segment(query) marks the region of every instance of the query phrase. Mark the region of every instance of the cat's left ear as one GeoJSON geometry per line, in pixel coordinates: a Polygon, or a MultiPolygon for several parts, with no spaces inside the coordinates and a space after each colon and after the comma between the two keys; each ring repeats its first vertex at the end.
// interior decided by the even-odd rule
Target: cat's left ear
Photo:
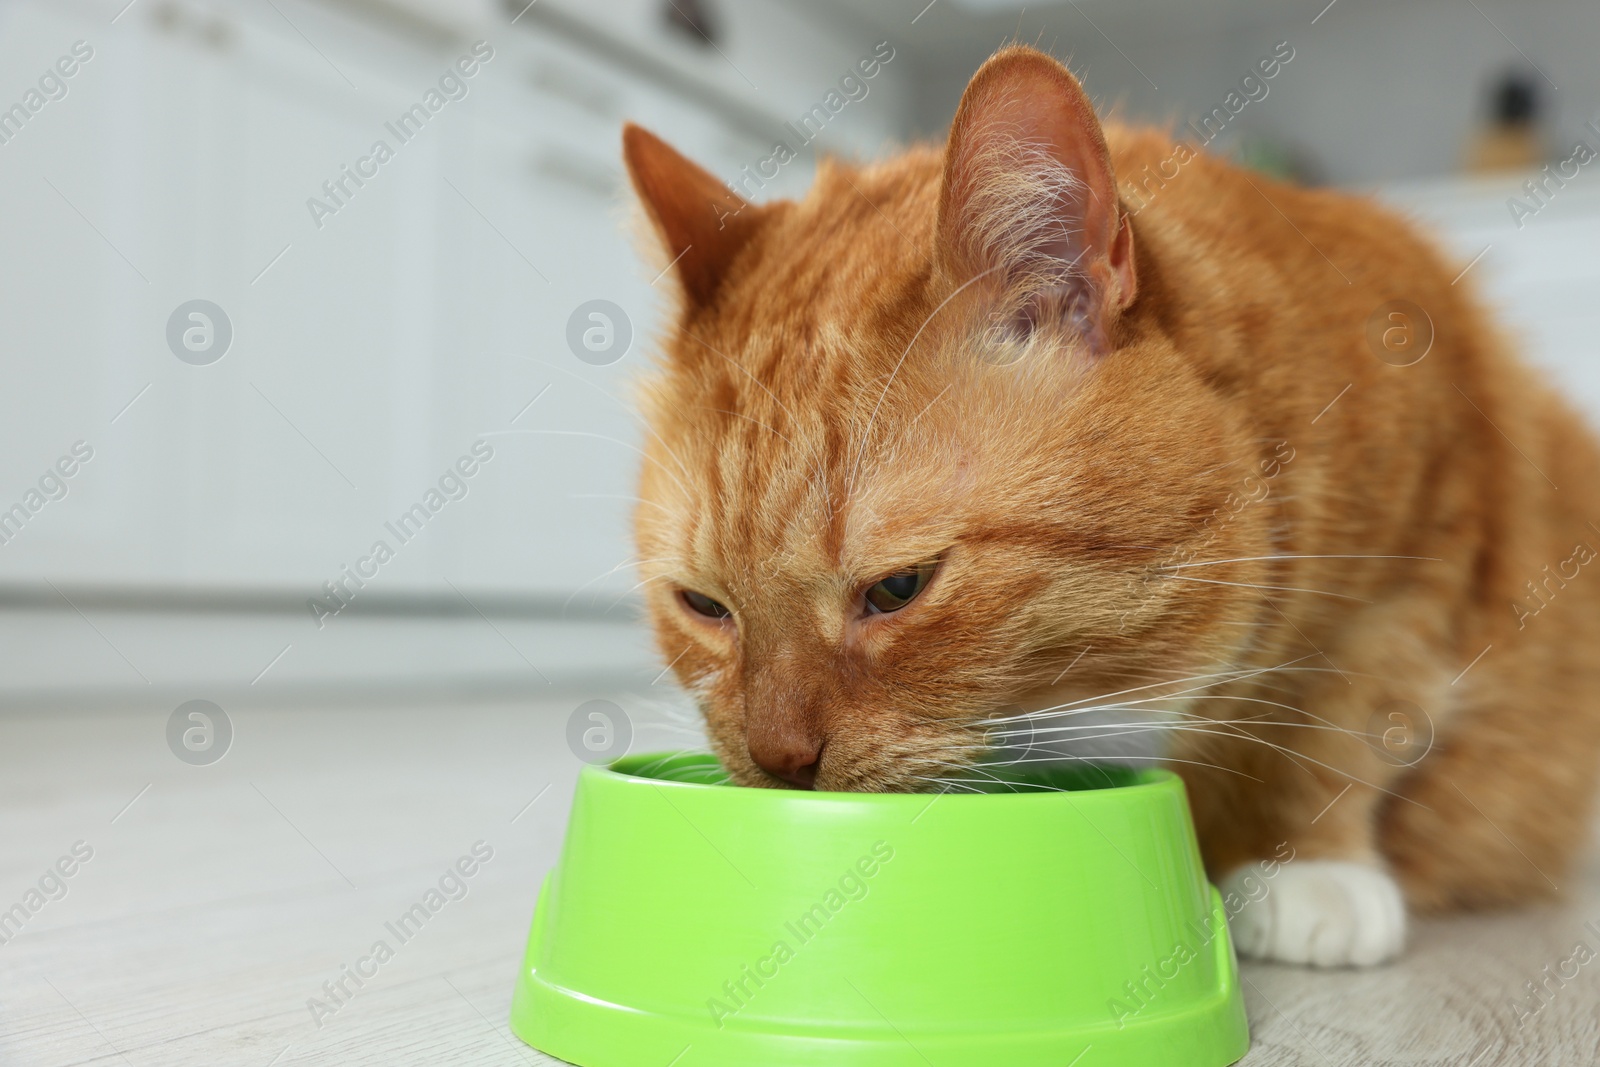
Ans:
{"type": "Polygon", "coordinates": [[[961,100],[947,147],[937,225],[938,252],[941,264],[958,285],[984,274],[994,276],[1020,304],[1011,312],[1011,328],[1027,334],[1052,317],[1083,337],[1096,354],[1106,353],[1115,320],[1134,299],[1137,288],[1131,223],[1120,207],[1110,155],[1092,104],[1074,76],[1056,60],[1030,47],[1010,47],[988,60],[971,80],[961,100]]]}

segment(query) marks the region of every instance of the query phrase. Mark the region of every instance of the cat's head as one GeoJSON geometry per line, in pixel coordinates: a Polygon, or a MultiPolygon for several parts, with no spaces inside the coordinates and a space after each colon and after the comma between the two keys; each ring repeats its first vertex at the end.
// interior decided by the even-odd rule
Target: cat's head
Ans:
{"type": "Polygon", "coordinates": [[[1136,255],[1132,221],[1121,207],[1106,141],[1088,99],[1066,68],[1033,49],[1010,48],[990,60],[967,87],[948,142],[858,170],[827,161],[803,201],[750,204],[642,128],[624,131],[625,160],[681,299],[675,322],[660,340],[662,367],[642,393],[646,429],[636,533],[642,580],[661,651],[703,709],[715,751],[740,783],[850,790],[927,790],[982,756],[994,716],[1179,675],[1222,657],[1238,638],[1244,591],[1182,580],[1186,563],[1260,552],[1267,520],[1229,502],[1249,494],[1250,439],[1168,337],[1163,314],[1175,299],[1152,257],[1136,255]]]}

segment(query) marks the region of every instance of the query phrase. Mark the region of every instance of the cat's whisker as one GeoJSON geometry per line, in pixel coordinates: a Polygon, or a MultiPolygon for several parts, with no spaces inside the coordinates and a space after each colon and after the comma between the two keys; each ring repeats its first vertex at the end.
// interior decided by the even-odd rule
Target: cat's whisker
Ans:
{"type": "Polygon", "coordinates": [[[568,494],[568,499],[610,499],[630,501],[641,505],[654,507],[670,516],[676,514],[670,509],[656,501],[644,499],[636,496],[624,494],[603,494],[585,493],[583,494],[568,494]]]}
{"type": "Polygon", "coordinates": [[[608,577],[629,566],[636,565],[636,561],[631,557],[626,559],[609,569],[580,584],[566,599],[563,603],[563,614],[569,608],[574,600],[585,590],[592,585],[608,577]]]}
{"type": "Polygon", "coordinates": [[[1182,686],[1192,682],[1207,682],[1207,684],[1181,690],[1169,696],[1177,696],[1248,678],[1300,662],[1311,657],[1307,656],[1277,667],[1233,669],[1202,674],[1182,675],[1169,679],[1073,701],[1064,702],[1042,711],[1066,710],[1167,686],[1182,686]]]}
{"type": "Polygon", "coordinates": [[[1014,725],[1089,713],[1126,711],[1176,698],[1172,696],[1162,696],[1068,709],[1045,709],[989,722],[985,735],[991,742],[1023,738],[1037,740],[1043,735],[1076,735],[1096,741],[1151,730],[1257,741],[1285,752],[1289,751],[1244,730],[1243,725],[1319,730],[1344,734],[1366,743],[1371,743],[1372,735],[1340,726],[1301,708],[1261,698],[1232,694],[1204,694],[1197,696],[1185,696],[1185,700],[1208,700],[1263,704],[1282,709],[1317,721],[1313,722],[1289,722],[1270,717],[1270,711],[1253,716],[1222,718],[1173,709],[1155,709],[1164,719],[1154,723],[1130,723],[1126,720],[1113,720],[1106,723],[1031,725],[1019,729],[995,731],[993,725],[1014,725]],[[1219,726],[1225,729],[1223,735],[1204,727],[1219,726]]]}
{"type": "Polygon", "coordinates": [[[1104,724],[1100,727],[1083,730],[1074,737],[1061,736],[1045,737],[1025,734],[999,746],[993,751],[1022,750],[1031,753],[1041,749],[1049,758],[1066,758],[1077,754],[1059,750],[1052,747],[1063,742],[1092,742],[1098,744],[1108,741],[1126,741],[1130,743],[1135,739],[1144,739],[1153,735],[1162,738],[1179,733],[1203,733],[1198,723],[1142,723],[1118,729],[1118,724],[1104,724]]]}
{"type": "Polygon", "coordinates": [[[1373,559],[1443,562],[1442,558],[1404,555],[1330,554],[1277,554],[1265,556],[1244,557],[1166,565],[1158,569],[1174,570],[1242,562],[1292,560],[1373,559]]]}
{"type": "MultiPolygon", "coordinates": [[[[1289,722],[1278,719],[1256,716],[1241,718],[1219,718],[1198,716],[1205,721],[1214,722],[1258,722],[1276,727],[1323,730],[1343,734],[1366,741],[1372,740],[1375,735],[1341,726],[1305,709],[1292,708],[1299,714],[1317,721],[1309,723],[1289,722]]],[[[1219,696],[1215,699],[1223,699],[1258,702],[1255,698],[1228,696],[1219,696]]]]}
{"type": "MultiPolygon", "coordinates": [[[[1164,763],[1178,763],[1226,772],[1258,782],[1263,780],[1247,773],[1236,769],[1203,761],[1180,759],[1160,755],[1159,754],[1119,754],[1108,761],[1113,763],[1128,760],[1154,761],[1164,763]]],[[[999,764],[1001,766],[1015,766],[1027,763],[1060,763],[1065,757],[1046,756],[1030,758],[999,764]]],[[[1102,764],[1097,761],[1088,761],[1097,766],[1102,764]]]]}
{"type": "MultiPolygon", "coordinates": [[[[969,791],[981,794],[989,794],[994,790],[979,788],[971,783],[975,780],[970,777],[948,778],[925,777],[925,780],[944,783],[959,787],[964,787],[969,791]]],[[[985,776],[978,780],[989,782],[992,785],[1004,787],[1013,792],[1019,792],[1018,783],[1010,782],[989,776],[985,776]]],[[[1030,784],[1030,791],[1066,791],[1061,787],[1030,784]]]]}
{"type": "MultiPolygon", "coordinates": [[[[1370,735],[1341,726],[1304,709],[1259,697],[1237,696],[1230,694],[1214,694],[1214,696],[1186,696],[1187,701],[1235,701],[1247,704],[1268,704],[1318,721],[1314,723],[1296,723],[1278,718],[1269,718],[1270,712],[1243,717],[1225,718],[1173,709],[1156,709],[1171,721],[1186,718],[1202,723],[1250,722],[1296,729],[1321,729],[1368,739],[1370,735]]],[[[1150,704],[1171,697],[1150,697],[1141,701],[1123,701],[1116,704],[1105,704],[1062,712],[1052,712],[1048,709],[990,722],[1002,725],[1033,720],[1053,720],[1064,715],[1081,715],[1092,712],[1114,712],[1133,709],[1139,705],[1150,704]]],[[[1075,728],[1094,729],[1093,722],[1075,728]]],[[[998,736],[991,728],[988,736],[998,736]]],[[[1032,731],[1041,731],[1037,726],[1032,726],[1032,731]]]]}
{"type": "MultiPolygon", "coordinates": [[[[1272,749],[1294,762],[1305,760],[1334,774],[1398,800],[1402,800],[1425,810],[1430,810],[1428,806],[1407,796],[1361,778],[1348,771],[1289,748],[1240,731],[1225,731],[1221,733],[1202,730],[1197,727],[1187,727],[1191,733],[1208,734],[1229,739],[1240,739],[1254,742],[1272,749]]],[[[1219,720],[1216,725],[1227,726],[1227,722],[1219,720]]]]}
{"type": "MultiPolygon", "coordinates": [[[[1293,712],[1300,715],[1311,715],[1299,707],[1263,698],[1229,694],[1202,694],[1196,696],[1186,697],[1189,701],[1220,700],[1263,704],[1293,712]]],[[[1123,702],[1122,706],[1142,705],[1168,698],[1154,697],[1138,700],[1123,702]]],[[[1207,718],[1209,722],[1217,720],[1204,716],[1194,716],[1198,718],[1207,718]]],[[[1282,725],[1304,725],[1306,724],[1280,723],[1282,725]]]]}
{"type": "MultiPolygon", "coordinates": [[[[1240,702],[1261,703],[1281,708],[1312,719],[1323,725],[1318,728],[1349,734],[1358,737],[1366,737],[1370,735],[1339,726],[1320,716],[1301,707],[1238,694],[1207,694],[1185,698],[1190,701],[1207,700],[1228,700],[1240,702]]],[[[1232,721],[1264,721],[1278,726],[1311,728],[1316,724],[1287,722],[1280,719],[1259,719],[1259,717],[1225,720],[1213,716],[1193,715],[1198,719],[1209,722],[1232,721]]],[[[1163,696],[1140,700],[1126,701],[1110,707],[1127,706],[1149,703],[1168,698],[1163,696]]],[[[1317,669],[1323,673],[1338,673],[1317,669]]]]}
{"type": "Polygon", "coordinates": [[[638,567],[652,563],[681,563],[681,557],[661,557],[647,560],[626,559],[608,570],[586,581],[577,587],[566,599],[563,604],[563,613],[567,610],[575,599],[585,590],[596,583],[629,567],[638,567]]]}
{"type": "MultiPolygon", "coordinates": [[[[1339,674],[1343,677],[1375,677],[1369,673],[1350,671],[1337,671],[1330,668],[1310,667],[1281,667],[1273,670],[1270,675],[1265,675],[1253,680],[1251,684],[1258,687],[1285,692],[1293,691],[1293,687],[1273,681],[1271,675],[1282,674],[1320,673],[1339,674]]],[[[1183,681],[1183,672],[1174,670],[1164,671],[1158,668],[1148,666],[1130,670],[1126,673],[1137,675],[1164,675],[1174,683],[1183,681]]],[[[1257,622],[1239,622],[1234,625],[1257,626],[1257,622]]],[[[1307,658],[1316,658],[1319,653],[1307,658]]]]}
{"type": "Polygon", "coordinates": [[[943,791],[947,792],[953,789],[980,794],[985,791],[965,782],[955,779],[944,779],[918,775],[914,777],[918,780],[930,782],[944,787],[943,791]]]}
{"type": "Polygon", "coordinates": [[[1051,713],[1081,708],[1099,701],[1106,701],[1129,694],[1143,692],[1163,686],[1182,685],[1188,682],[1215,679],[1207,684],[1180,690],[1166,696],[1173,698],[1225,684],[1244,680],[1290,667],[1315,657],[1318,653],[1312,653],[1275,667],[1271,667],[1226,671],[1191,676],[1187,678],[1144,685],[1074,701],[1065,702],[1048,708],[1015,716],[975,720],[995,724],[1025,719],[1051,713]]]}
{"type": "Polygon", "coordinates": [[[671,579],[672,575],[661,574],[648,577],[635,584],[614,601],[602,614],[607,614],[629,599],[633,593],[653,582],[666,581],[671,579]]]}
{"type": "Polygon", "coordinates": [[[940,399],[951,389],[954,383],[948,383],[908,422],[906,428],[908,429],[918,421],[940,399]]]}
{"type": "Polygon", "coordinates": [[[847,498],[854,485],[874,424],[891,387],[906,359],[930,322],[963,291],[985,277],[1006,268],[1006,264],[996,264],[966,280],[942,300],[940,304],[932,310],[919,327],[902,353],[886,381],[862,434],[850,475],[846,481],[847,498]]]}
{"type": "MultiPolygon", "coordinates": [[[[988,737],[1001,739],[1026,738],[1035,739],[1049,735],[1074,734],[1098,738],[1120,736],[1124,733],[1178,731],[1188,724],[1172,719],[1136,721],[1115,720],[1102,723],[1071,724],[992,733],[988,737]]],[[[1197,723],[1238,722],[1261,722],[1265,720],[1255,717],[1241,719],[1219,720],[1196,715],[1187,717],[1197,723]]]]}
{"type": "Polygon", "coordinates": [[[1197,479],[1205,477],[1226,469],[1237,466],[1248,461],[1241,459],[1232,459],[1205,470],[1201,471],[1195,472],[1191,476],[1197,479]]]}
{"type": "Polygon", "coordinates": [[[994,736],[1002,741],[1022,739],[1036,742],[1054,735],[1078,735],[1078,739],[1098,741],[1106,739],[1152,733],[1169,734],[1209,734],[1205,726],[1239,727],[1226,735],[1233,738],[1265,741],[1254,734],[1245,733],[1243,728],[1249,726],[1283,727],[1320,730],[1341,733],[1368,743],[1380,740],[1379,736],[1332,726],[1300,723],[1285,723],[1259,717],[1216,719],[1196,716],[1193,721],[1110,722],[1102,724],[1050,727],[1032,731],[1019,731],[994,736]]]}
{"type": "Polygon", "coordinates": [[[599,393],[624,410],[641,428],[647,434],[653,438],[674,461],[685,477],[689,477],[689,469],[682,459],[667,444],[651,424],[636,411],[633,405],[628,404],[603,387],[568,368],[562,367],[552,362],[523,354],[519,354],[521,358],[537,363],[547,368],[565,374],[599,393]]]}
{"type": "Polygon", "coordinates": [[[1242,582],[1234,582],[1163,573],[1155,576],[1176,581],[1186,581],[1206,584],[1254,589],[1256,590],[1303,593],[1325,596],[1365,604],[1372,602],[1362,598],[1344,594],[1304,587],[1270,585],[1242,582]]]}

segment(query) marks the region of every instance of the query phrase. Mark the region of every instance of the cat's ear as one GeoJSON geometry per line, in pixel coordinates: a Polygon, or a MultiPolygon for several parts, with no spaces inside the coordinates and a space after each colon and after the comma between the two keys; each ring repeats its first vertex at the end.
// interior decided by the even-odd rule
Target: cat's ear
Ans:
{"type": "Polygon", "coordinates": [[[650,218],[691,306],[709,306],[732,260],[752,237],[767,209],[750,204],[727,188],[723,183],[644,128],[628,122],[623,129],[623,155],[634,188],[650,218]]]}
{"type": "Polygon", "coordinates": [[[937,225],[938,254],[942,265],[959,285],[986,273],[997,278],[1017,302],[1010,325],[1025,334],[1053,315],[1084,337],[1095,352],[1104,353],[1115,320],[1136,294],[1136,278],[1131,224],[1120,208],[1110,155],[1093,107],[1077,80],[1059,62],[1029,47],[1008,47],[982,65],[964,92],[948,142],[937,225]]]}

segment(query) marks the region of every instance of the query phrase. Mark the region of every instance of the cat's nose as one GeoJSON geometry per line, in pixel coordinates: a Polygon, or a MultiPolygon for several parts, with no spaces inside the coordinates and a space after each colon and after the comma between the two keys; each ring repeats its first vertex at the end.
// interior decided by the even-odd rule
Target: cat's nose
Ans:
{"type": "Polygon", "coordinates": [[[799,732],[764,730],[752,731],[747,741],[748,752],[755,763],[765,771],[801,789],[814,789],[821,753],[821,741],[799,732]]]}

